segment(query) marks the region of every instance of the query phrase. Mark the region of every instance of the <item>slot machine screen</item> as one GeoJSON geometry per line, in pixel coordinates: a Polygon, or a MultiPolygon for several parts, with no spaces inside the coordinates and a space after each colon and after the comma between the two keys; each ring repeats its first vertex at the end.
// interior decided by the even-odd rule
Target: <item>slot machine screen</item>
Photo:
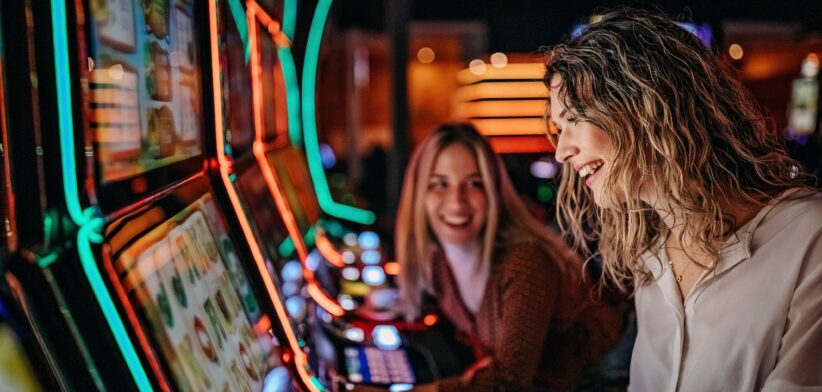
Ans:
{"type": "Polygon", "coordinates": [[[300,150],[289,146],[272,150],[267,153],[267,159],[275,171],[290,208],[297,222],[301,233],[305,234],[309,229],[320,217],[320,209],[313,186],[306,160],[300,150]]]}
{"type": "Polygon", "coordinates": [[[94,142],[98,184],[102,186],[132,178],[202,155],[203,111],[200,61],[201,57],[197,36],[204,33],[195,19],[194,1],[142,0],[105,0],[90,2],[88,66],[89,78],[89,108],[91,113],[87,120],[94,142]]]}
{"type": "Polygon", "coordinates": [[[164,221],[163,210],[156,206],[136,218],[161,222],[140,236],[127,239],[113,257],[115,270],[157,354],[179,390],[215,391],[234,390],[260,390],[272,364],[271,342],[266,332],[255,333],[255,327],[263,316],[247,274],[240,263],[211,194],[207,193],[164,221]]]}

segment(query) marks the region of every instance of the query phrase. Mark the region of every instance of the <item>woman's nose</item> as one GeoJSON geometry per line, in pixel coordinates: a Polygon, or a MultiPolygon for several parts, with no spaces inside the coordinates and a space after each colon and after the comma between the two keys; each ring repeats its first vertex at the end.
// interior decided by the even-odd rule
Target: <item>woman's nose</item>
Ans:
{"type": "Polygon", "coordinates": [[[579,151],[575,144],[566,136],[560,135],[557,142],[555,154],[556,159],[561,163],[564,163],[579,152],[579,151]]]}

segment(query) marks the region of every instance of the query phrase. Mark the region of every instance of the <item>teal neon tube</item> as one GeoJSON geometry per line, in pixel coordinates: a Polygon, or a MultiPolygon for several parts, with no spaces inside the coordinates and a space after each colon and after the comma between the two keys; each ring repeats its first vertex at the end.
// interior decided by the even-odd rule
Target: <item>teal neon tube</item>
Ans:
{"type": "Polygon", "coordinates": [[[246,12],[239,0],[228,0],[228,3],[231,14],[237,28],[243,44],[245,59],[245,64],[248,65],[250,60],[249,31],[248,33],[248,21],[246,16],[246,12]]]}
{"type": "Polygon", "coordinates": [[[99,234],[105,220],[101,218],[93,218],[79,230],[77,238],[78,249],[82,266],[91,286],[95,296],[111,329],[120,350],[123,355],[136,384],[140,391],[152,391],[153,389],[146,373],[142,365],[136,350],[131,341],[126,330],[125,325],[118,312],[100,273],[91,248],[91,242],[100,243],[104,238],[99,234]]]}
{"type": "Polygon", "coordinates": [[[296,22],[297,4],[296,0],[284,0],[284,10],[283,19],[282,30],[289,39],[293,41],[294,37],[295,28],[296,22]]]}
{"type": "Polygon", "coordinates": [[[289,139],[291,144],[296,147],[303,147],[302,129],[301,125],[300,96],[299,85],[298,85],[296,69],[291,51],[289,47],[283,47],[278,50],[279,57],[281,61],[286,90],[286,99],[288,114],[289,139]]]}
{"type": "Polygon", "coordinates": [[[321,209],[329,215],[361,224],[373,224],[376,219],[375,214],[370,211],[335,202],[332,197],[321,161],[316,123],[316,110],[315,103],[317,70],[319,54],[324,27],[327,19],[332,0],[320,0],[316,8],[310,29],[306,50],[303,77],[303,93],[302,98],[304,139],[309,168],[321,209]]]}
{"type": "Polygon", "coordinates": [[[68,35],[65,2],[60,0],[51,0],[52,14],[55,73],[58,110],[58,123],[60,138],[63,184],[65,200],[70,217],[76,225],[81,226],[86,223],[87,219],[82,210],[79,199],[79,189],[76,176],[76,166],[74,158],[74,131],[72,113],[71,86],[69,72],[68,35]]]}

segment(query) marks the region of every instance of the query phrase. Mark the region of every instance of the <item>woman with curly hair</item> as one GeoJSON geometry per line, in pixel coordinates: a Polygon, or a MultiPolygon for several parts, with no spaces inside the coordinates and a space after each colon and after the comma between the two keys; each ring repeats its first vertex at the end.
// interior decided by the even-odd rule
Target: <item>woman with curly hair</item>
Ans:
{"type": "Polygon", "coordinates": [[[549,50],[545,80],[550,92],[550,137],[556,145],[556,158],[565,165],[557,201],[561,225],[584,251],[586,242],[597,241],[604,264],[604,277],[626,290],[634,289],[638,328],[630,375],[631,391],[691,391],[818,390],[822,384],[822,194],[809,187],[796,161],[789,158],[775,133],[729,69],[693,35],[663,15],[625,8],[607,13],[577,36],[549,50]]]}

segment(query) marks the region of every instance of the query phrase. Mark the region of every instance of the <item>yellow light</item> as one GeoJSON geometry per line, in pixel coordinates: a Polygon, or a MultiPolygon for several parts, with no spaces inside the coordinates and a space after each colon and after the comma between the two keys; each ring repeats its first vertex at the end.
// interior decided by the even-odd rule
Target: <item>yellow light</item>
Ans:
{"type": "Polygon", "coordinates": [[[455,117],[464,119],[480,117],[536,117],[545,115],[546,101],[543,97],[542,99],[524,100],[511,100],[462,102],[457,105],[454,115],[455,117]]]}
{"type": "Polygon", "coordinates": [[[742,47],[738,44],[735,43],[730,45],[728,50],[730,55],[732,59],[736,60],[740,60],[744,55],[744,52],[742,47]]]}
{"type": "Polygon", "coordinates": [[[503,68],[490,67],[483,74],[479,75],[475,74],[469,69],[464,69],[458,72],[457,79],[460,84],[471,84],[482,80],[505,79],[515,80],[519,79],[536,80],[542,80],[546,71],[545,65],[541,63],[511,63],[503,68]]]}
{"type": "Polygon", "coordinates": [[[471,73],[478,76],[482,75],[486,72],[487,68],[485,62],[481,60],[477,59],[473,60],[469,63],[469,69],[471,73]]]}
{"type": "Polygon", "coordinates": [[[424,64],[428,64],[432,63],[435,59],[435,53],[432,48],[427,47],[423,47],[418,50],[417,54],[417,58],[420,62],[424,64]]]}
{"type": "Polygon", "coordinates": [[[526,98],[543,99],[548,97],[548,91],[544,84],[540,81],[525,81],[523,82],[484,82],[461,87],[457,91],[456,96],[457,100],[462,102],[483,99],[520,98],[526,98]]]}
{"type": "Polygon", "coordinates": [[[504,68],[508,64],[508,60],[507,56],[503,53],[499,52],[495,52],[497,53],[492,54],[490,58],[491,63],[494,67],[499,68],[504,68]]]}
{"type": "Polygon", "coordinates": [[[537,135],[544,136],[546,133],[546,125],[543,119],[541,118],[528,118],[484,119],[476,119],[471,121],[480,133],[487,136],[501,136],[524,135],[537,135]]]}

